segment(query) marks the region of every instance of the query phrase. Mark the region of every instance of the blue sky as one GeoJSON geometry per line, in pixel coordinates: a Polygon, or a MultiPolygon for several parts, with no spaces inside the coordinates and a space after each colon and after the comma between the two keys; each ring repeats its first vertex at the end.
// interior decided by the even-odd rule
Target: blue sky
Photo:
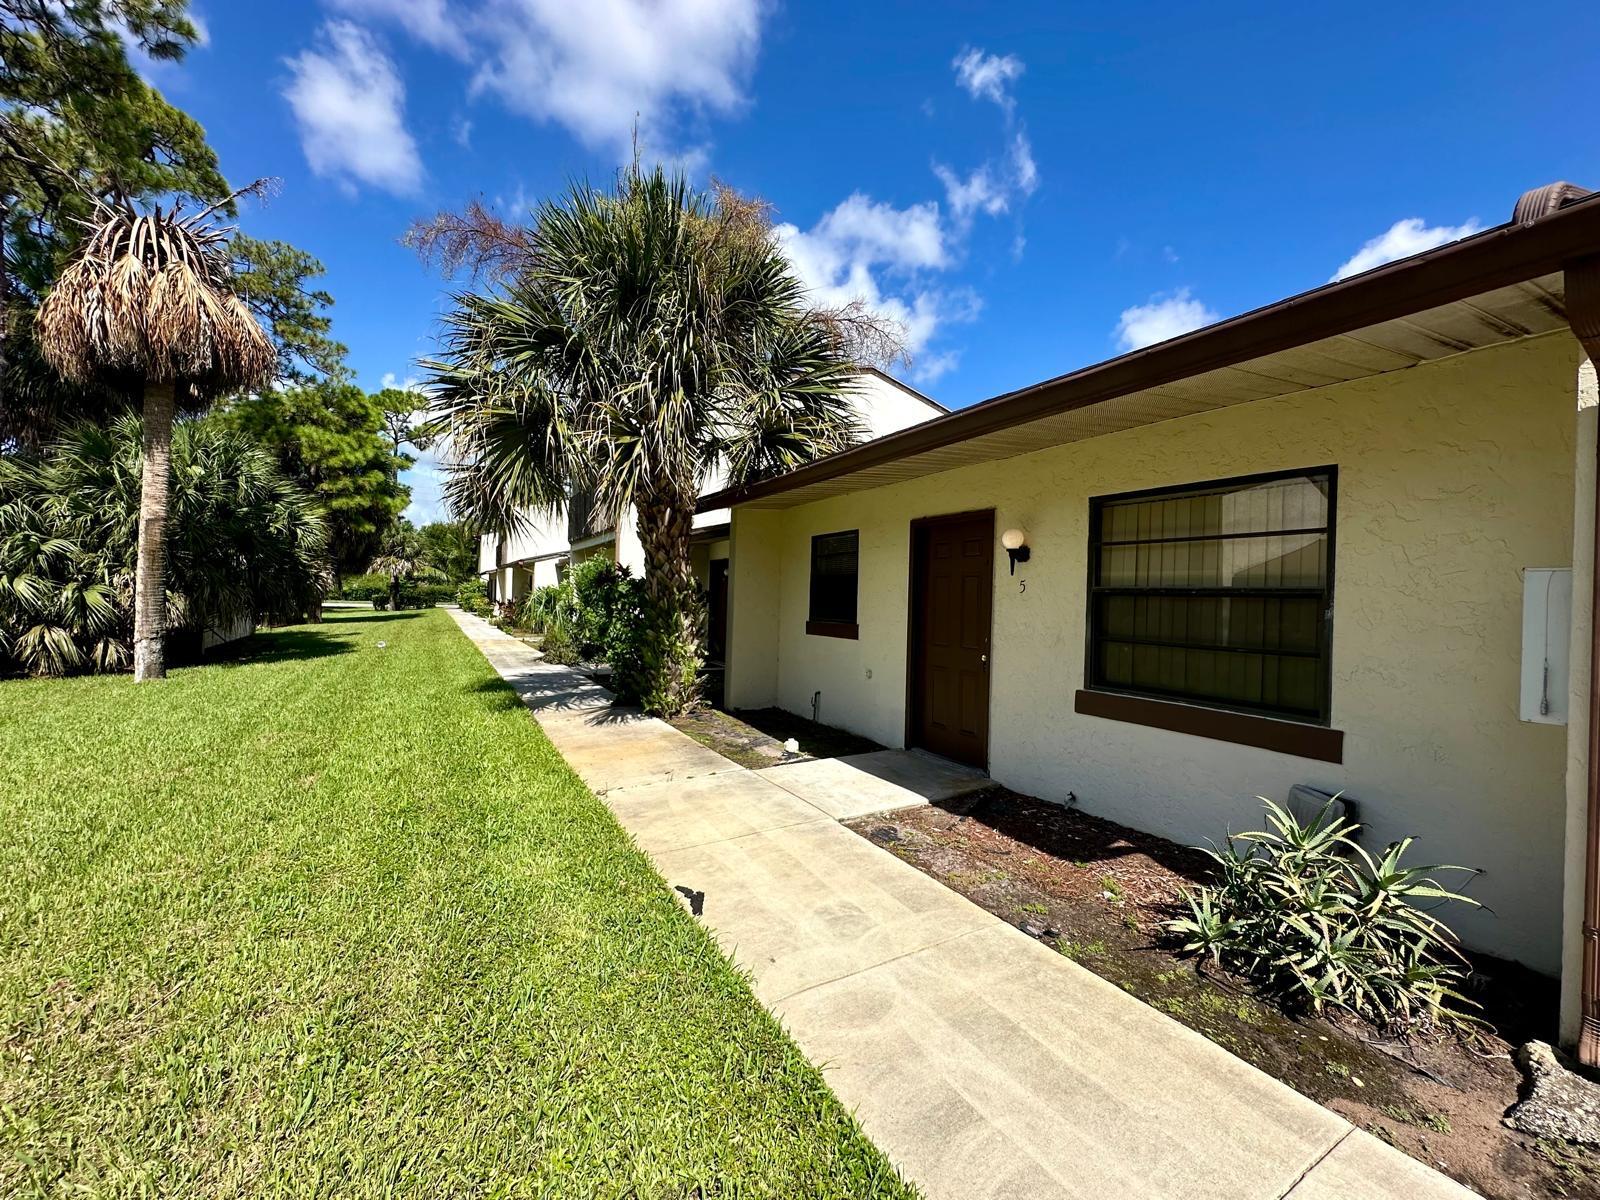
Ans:
{"type": "MultiPolygon", "coordinates": [[[[412,218],[480,196],[511,213],[580,176],[603,182],[625,157],[636,118],[646,152],[771,201],[800,273],[824,300],[861,296],[905,325],[914,359],[894,371],[954,408],[1034,382],[1504,220],[1523,189],[1560,178],[1600,187],[1600,146],[1588,97],[1599,62],[1593,5],[1346,4],[1321,15],[1274,4],[883,4],[733,0],[197,0],[207,39],[183,64],[150,66],[152,79],[205,125],[231,180],[278,176],[281,193],[243,219],[251,234],[289,239],[327,263],[336,329],[364,386],[409,379],[430,347],[446,289],[398,240],[412,218]]],[[[426,461],[412,474],[414,519],[437,517],[436,481],[426,461]]]]}

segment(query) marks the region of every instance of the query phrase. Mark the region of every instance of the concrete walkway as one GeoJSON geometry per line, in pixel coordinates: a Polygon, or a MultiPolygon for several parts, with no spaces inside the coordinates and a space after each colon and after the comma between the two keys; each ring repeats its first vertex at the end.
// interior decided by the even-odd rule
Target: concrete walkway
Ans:
{"type": "Polygon", "coordinates": [[[537,653],[478,618],[457,611],[456,621],[530,708],[554,743],[708,925],[873,1139],[930,1198],[1110,1197],[1293,1200],[1459,1200],[1474,1194],[1379,1141],[839,825],[840,818],[924,801],[929,790],[974,785],[958,768],[902,753],[747,771],[662,722],[610,707],[610,695],[573,671],[539,662],[537,653]]]}

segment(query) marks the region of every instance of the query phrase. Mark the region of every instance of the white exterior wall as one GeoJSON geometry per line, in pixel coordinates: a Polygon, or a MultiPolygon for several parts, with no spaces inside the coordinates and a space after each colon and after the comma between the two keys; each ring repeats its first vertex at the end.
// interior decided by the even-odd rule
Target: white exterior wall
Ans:
{"type": "MultiPolygon", "coordinates": [[[[943,415],[946,410],[890,378],[873,371],[863,370],[857,374],[851,395],[866,429],[866,440],[872,440],[943,415]]],[[[642,573],[644,565],[642,548],[638,540],[636,511],[630,507],[621,528],[617,529],[616,562],[627,566],[636,574],[642,573]]],[[[692,527],[697,530],[730,523],[731,509],[724,508],[697,513],[692,527]]],[[[707,495],[722,490],[727,484],[726,472],[718,470],[709,477],[700,494],[707,495]]]]}
{"type": "Polygon", "coordinates": [[[858,373],[853,396],[863,421],[867,428],[866,440],[873,440],[945,414],[947,410],[885,375],[870,370],[858,373]]]}
{"type": "Polygon", "coordinates": [[[1074,792],[1086,810],[1193,845],[1261,824],[1260,794],[1282,800],[1295,782],[1351,792],[1374,843],[1417,834],[1414,859],[1482,868],[1468,891],[1494,911],[1458,912],[1453,921],[1468,942],[1552,973],[1559,967],[1567,730],[1518,720],[1523,568],[1572,562],[1575,341],[1564,333],[1473,353],[1399,373],[1178,420],[780,511],[739,508],[734,515],[728,703],[739,708],[773,704],[804,714],[820,689],[820,719],[898,747],[905,734],[909,526],[913,518],[993,507],[996,531],[1025,527],[1034,556],[1011,577],[997,540],[991,654],[990,771],[1018,791],[1059,800],[1074,792]],[[1342,766],[1075,713],[1074,693],[1084,685],[1089,497],[1330,463],[1339,467],[1335,562],[1332,724],[1346,733],[1342,766]],[[860,530],[859,642],[806,635],[810,537],[847,528],[860,530]]]}
{"type": "Polygon", "coordinates": [[[502,599],[520,596],[529,588],[556,582],[558,563],[565,560],[568,552],[567,531],[567,515],[564,509],[555,514],[532,517],[526,526],[503,539],[490,535],[481,536],[479,542],[478,572],[487,577],[499,571],[500,583],[496,595],[502,599]],[[497,559],[509,564],[523,564],[520,575],[509,566],[497,567],[497,559]]]}

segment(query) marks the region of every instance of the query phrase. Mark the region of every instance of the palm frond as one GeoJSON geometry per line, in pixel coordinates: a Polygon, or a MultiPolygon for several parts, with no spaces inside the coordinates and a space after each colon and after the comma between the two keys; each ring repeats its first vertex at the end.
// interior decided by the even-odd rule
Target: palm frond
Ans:
{"type": "Polygon", "coordinates": [[[62,376],[78,383],[123,376],[159,383],[180,383],[203,395],[264,385],[272,376],[277,356],[269,338],[242,301],[231,291],[232,263],[227,250],[227,232],[209,222],[210,211],[189,216],[157,206],[147,213],[123,203],[100,205],[83,244],[44,299],[35,317],[35,333],[42,356],[62,376]]]}

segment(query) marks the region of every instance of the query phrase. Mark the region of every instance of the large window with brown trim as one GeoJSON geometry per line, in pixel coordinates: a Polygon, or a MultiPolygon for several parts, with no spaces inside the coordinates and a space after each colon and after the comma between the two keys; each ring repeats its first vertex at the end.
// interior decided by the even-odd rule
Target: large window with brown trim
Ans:
{"type": "Polygon", "coordinates": [[[813,536],[811,546],[810,587],[807,632],[812,634],[850,638],[858,637],[857,610],[859,567],[859,530],[851,530],[813,536]]]}
{"type": "Polygon", "coordinates": [[[1091,518],[1088,682],[1089,688],[1322,724],[1328,723],[1336,467],[1323,467],[1092,499],[1091,518]]]}

